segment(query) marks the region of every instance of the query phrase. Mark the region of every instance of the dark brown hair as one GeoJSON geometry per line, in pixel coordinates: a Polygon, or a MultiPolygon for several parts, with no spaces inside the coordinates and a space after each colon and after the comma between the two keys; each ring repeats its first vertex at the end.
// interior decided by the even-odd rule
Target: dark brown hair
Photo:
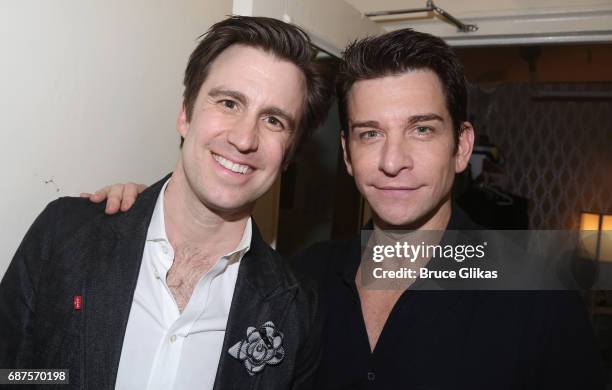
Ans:
{"type": "Polygon", "coordinates": [[[306,33],[298,27],[272,18],[260,17],[232,16],[213,25],[206,33],[201,36],[201,40],[191,55],[185,71],[184,83],[183,104],[186,110],[187,120],[191,120],[194,105],[202,85],[206,79],[211,65],[219,54],[232,45],[241,44],[261,49],[296,65],[304,74],[306,85],[304,104],[300,121],[295,132],[292,136],[291,148],[286,155],[290,158],[300,142],[323,122],[328,112],[332,94],[330,80],[325,78],[317,69],[314,59],[315,53],[312,48],[310,39],[306,33]]]}
{"type": "Polygon", "coordinates": [[[467,90],[463,67],[453,51],[442,39],[428,34],[415,31],[411,29],[403,29],[384,34],[380,36],[365,38],[351,43],[347,48],[344,54],[344,61],[340,66],[336,86],[341,127],[348,137],[348,115],[347,108],[349,92],[356,81],[365,80],[394,75],[421,69],[427,69],[433,71],[440,79],[445,97],[446,105],[452,119],[456,149],[463,122],[467,121],[467,90]]]}

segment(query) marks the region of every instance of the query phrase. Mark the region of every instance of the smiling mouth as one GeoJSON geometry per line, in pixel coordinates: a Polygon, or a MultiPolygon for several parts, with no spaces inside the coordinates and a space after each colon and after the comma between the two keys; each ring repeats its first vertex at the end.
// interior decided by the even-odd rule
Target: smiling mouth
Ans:
{"type": "Polygon", "coordinates": [[[245,175],[253,169],[246,165],[240,164],[227,159],[219,155],[212,153],[213,159],[223,167],[233,172],[245,175]]]}
{"type": "Polygon", "coordinates": [[[402,187],[384,186],[380,186],[382,187],[377,186],[373,186],[375,189],[385,191],[414,191],[420,188],[421,188],[421,186],[411,187],[402,187]]]}

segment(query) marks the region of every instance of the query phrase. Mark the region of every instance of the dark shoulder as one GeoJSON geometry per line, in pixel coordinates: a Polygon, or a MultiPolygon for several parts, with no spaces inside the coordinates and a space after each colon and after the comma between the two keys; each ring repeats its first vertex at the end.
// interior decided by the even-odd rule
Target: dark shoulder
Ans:
{"type": "Polygon", "coordinates": [[[291,262],[280,254],[274,249],[266,245],[266,254],[272,261],[274,265],[273,267],[277,277],[281,284],[287,286],[298,286],[300,293],[300,295],[305,294],[309,300],[316,289],[316,285],[310,276],[297,271],[291,262]]]}
{"type": "Polygon", "coordinates": [[[86,199],[65,197],[54,200],[45,207],[30,227],[18,248],[7,271],[7,275],[11,273],[26,273],[35,286],[43,267],[59,250],[70,244],[71,240],[83,226],[87,225],[98,216],[104,216],[104,205],[93,204],[86,199]]]}
{"type": "Polygon", "coordinates": [[[105,214],[105,202],[97,204],[89,201],[88,199],[75,197],[62,197],[48,204],[34,224],[42,224],[41,228],[53,228],[55,237],[66,237],[71,235],[78,230],[84,225],[88,224],[97,219],[110,217],[105,214]]]}
{"type": "Polygon", "coordinates": [[[95,203],[86,198],[76,197],[61,197],[52,202],[50,206],[53,204],[69,221],[76,220],[89,219],[97,215],[105,215],[105,202],[95,203]]]}
{"type": "Polygon", "coordinates": [[[502,308],[506,311],[526,320],[533,325],[539,322],[546,332],[550,332],[553,325],[558,330],[564,328],[582,328],[586,331],[590,329],[584,298],[575,290],[525,290],[523,291],[479,291],[466,293],[481,302],[481,309],[489,308],[491,312],[496,312],[498,308],[502,308]]]}
{"type": "Polygon", "coordinates": [[[63,197],[50,202],[38,216],[33,223],[29,230],[28,235],[44,233],[44,231],[53,230],[55,235],[64,235],[76,229],[83,224],[90,221],[98,216],[104,216],[104,203],[96,204],[87,199],[74,197],[63,197]]]}

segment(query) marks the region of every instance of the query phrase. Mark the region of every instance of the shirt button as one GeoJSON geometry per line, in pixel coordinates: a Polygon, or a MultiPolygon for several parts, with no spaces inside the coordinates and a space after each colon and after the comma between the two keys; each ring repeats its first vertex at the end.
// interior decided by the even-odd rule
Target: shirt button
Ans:
{"type": "Polygon", "coordinates": [[[376,376],[374,372],[368,372],[367,375],[368,380],[370,381],[374,381],[376,376]]]}
{"type": "Polygon", "coordinates": [[[162,245],[162,251],[164,254],[168,254],[169,250],[167,247],[168,246],[162,245]]]}
{"type": "Polygon", "coordinates": [[[158,269],[154,269],[154,276],[158,279],[160,279],[160,275],[158,271],[156,270],[158,269]]]}
{"type": "Polygon", "coordinates": [[[170,342],[174,343],[176,341],[177,337],[176,335],[172,335],[170,338],[170,342]]]}

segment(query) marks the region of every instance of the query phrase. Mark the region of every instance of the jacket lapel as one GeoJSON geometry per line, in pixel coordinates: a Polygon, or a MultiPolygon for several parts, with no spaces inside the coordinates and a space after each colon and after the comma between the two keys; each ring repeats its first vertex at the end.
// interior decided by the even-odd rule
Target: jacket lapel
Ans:
{"type": "Polygon", "coordinates": [[[84,367],[86,388],[114,388],[122,346],[139,272],[148,228],[157,198],[164,183],[169,177],[169,175],[141,194],[135,205],[127,212],[113,216],[105,216],[104,219],[114,236],[106,242],[92,236],[91,241],[102,243],[89,252],[87,275],[82,308],[85,315],[84,338],[84,367]]]}
{"type": "MultiPolygon", "coordinates": [[[[230,355],[228,351],[234,344],[247,337],[247,327],[259,327],[269,320],[282,332],[284,328],[287,310],[294,298],[297,291],[297,284],[282,278],[285,274],[281,268],[278,257],[262,239],[257,228],[253,223],[253,232],[251,248],[245,255],[241,261],[233,299],[227,324],[225,336],[215,381],[214,390],[240,389],[255,389],[262,374],[249,375],[243,363],[230,355]]],[[[263,371],[279,369],[279,367],[267,367],[263,371]]]]}

